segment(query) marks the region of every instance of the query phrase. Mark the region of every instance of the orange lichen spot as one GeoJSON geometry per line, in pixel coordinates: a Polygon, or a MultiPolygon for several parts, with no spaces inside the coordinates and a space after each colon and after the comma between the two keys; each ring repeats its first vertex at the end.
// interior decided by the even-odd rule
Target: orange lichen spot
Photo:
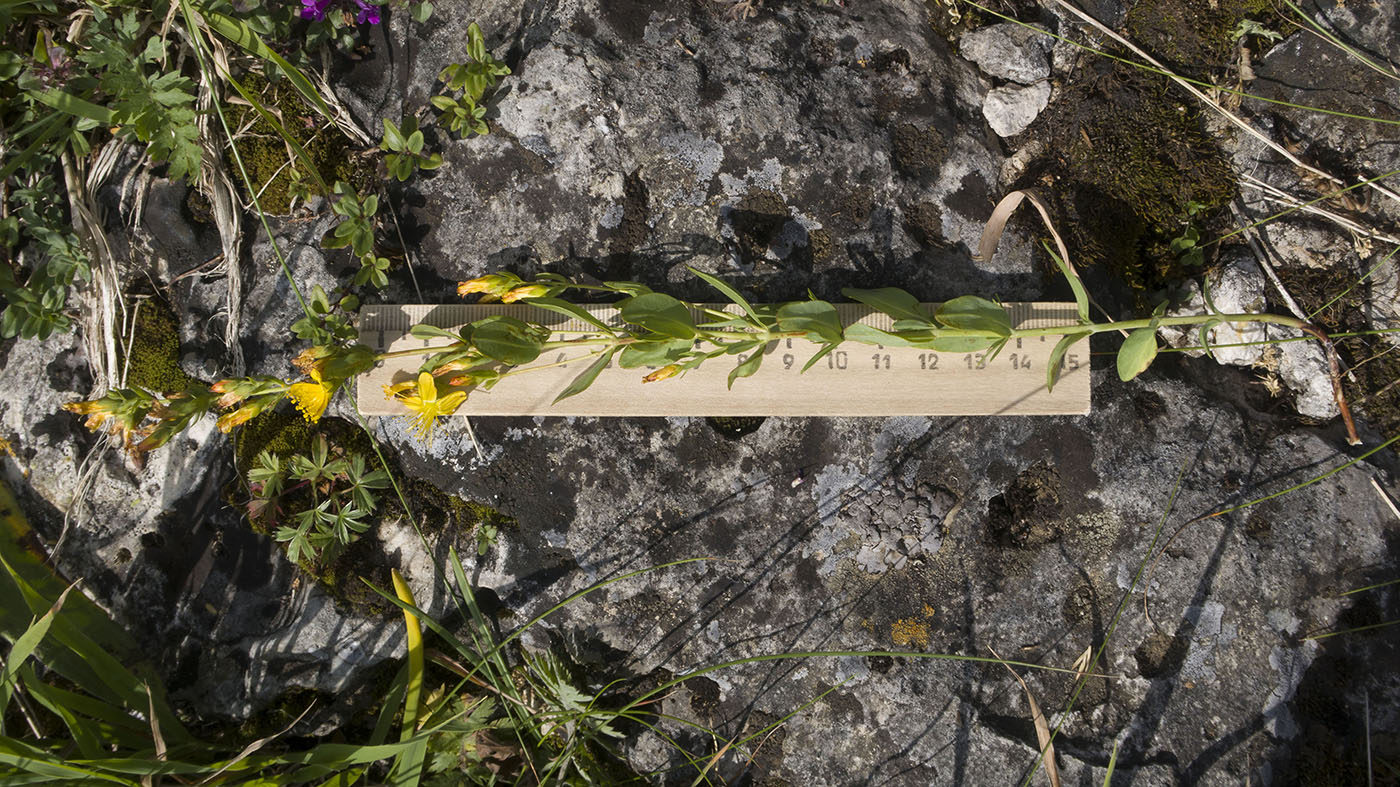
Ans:
{"type": "Polygon", "coordinates": [[[895,645],[903,647],[916,646],[920,649],[927,648],[931,639],[928,627],[925,623],[912,619],[898,619],[891,626],[891,637],[895,645]]]}
{"type": "Polygon", "coordinates": [[[932,618],[936,614],[936,610],[929,604],[925,603],[922,607],[922,612],[925,618],[932,618]]]}

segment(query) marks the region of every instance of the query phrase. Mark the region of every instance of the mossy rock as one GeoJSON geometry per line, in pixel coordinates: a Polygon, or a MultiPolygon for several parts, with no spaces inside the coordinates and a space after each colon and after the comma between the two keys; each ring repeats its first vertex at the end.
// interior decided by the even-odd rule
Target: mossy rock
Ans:
{"type": "Polygon", "coordinates": [[[1289,29],[1268,0],[1141,0],[1130,9],[1124,20],[1128,38],[1167,64],[1178,73],[1199,76],[1227,68],[1236,56],[1237,43],[1234,35],[1241,22],[1247,18],[1261,20],[1264,27],[1279,30],[1289,29]]]}
{"type": "MultiPolygon", "coordinates": [[[[370,189],[375,181],[375,156],[367,156],[336,127],[307,106],[295,89],[284,80],[272,83],[256,73],[244,77],[242,84],[282,124],[280,129],[254,109],[243,105],[231,105],[226,108],[233,128],[249,127],[235,138],[235,146],[254,185],[262,210],[269,214],[288,214],[291,210],[293,166],[299,171],[314,193],[318,191],[314,176],[309,173],[282,136],[283,130],[304,149],[327,187],[344,180],[362,193],[370,189]]],[[[252,200],[245,185],[243,199],[252,200]]]]}
{"type": "Polygon", "coordinates": [[[1202,230],[1212,227],[1237,191],[1229,161],[1203,129],[1201,112],[1189,97],[1176,94],[1166,80],[1117,63],[1097,61],[1081,71],[1041,122],[1051,134],[1054,156],[1027,177],[1039,178],[1048,168],[1059,184],[1050,193],[1060,204],[1070,246],[1082,261],[1107,265],[1143,299],[1172,280],[1199,272],[1184,265],[1169,249],[1170,241],[1183,233],[1189,220],[1202,230]]]}
{"type": "Polygon", "coordinates": [[[118,346],[126,353],[119,357],[119,368],[126,367],[126,385],[158,393],[172,393],[186,390],[194,380],[180,368],[179,326],[176,315],[165,302],[155,296],[131,304],[136,314],[129,347],[118,346]]]}

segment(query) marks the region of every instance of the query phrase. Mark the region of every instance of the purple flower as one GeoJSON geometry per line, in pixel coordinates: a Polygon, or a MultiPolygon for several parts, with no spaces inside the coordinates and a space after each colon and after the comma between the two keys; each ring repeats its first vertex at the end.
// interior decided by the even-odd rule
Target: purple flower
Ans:
{"type": "MultiPolygon", "coordinates": [[[[327,12],[338,0],[302,0],[303,8],[301,12],[302,18],[317,21],[324,20],[327,12]]],[[[381,7],[365,0],[352,0],[358,9],[356,19],[358,24],[379,24],[381,20],[381,7]]]]}
{"type": "Polygon", "coordinates": [[[327,9],[335,0],[302,0],[303,7],[301,14],[302,18],[310,20],[324,20],[327,9]]]}
{"type": "Polygon", "coordinates": [[[358,7],[357,24],[377,24],[381,23],[380,7],[362,0],[354,0],[355,5],[358,7]]]}

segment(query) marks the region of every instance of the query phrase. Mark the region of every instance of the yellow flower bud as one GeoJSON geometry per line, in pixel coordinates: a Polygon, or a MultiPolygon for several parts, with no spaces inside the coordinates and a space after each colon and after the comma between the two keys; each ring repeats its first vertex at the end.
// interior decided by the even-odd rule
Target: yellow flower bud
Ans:
{"type": "Polygon", "coordinates": [[[512,303],[524,299],[544,297],[549,295],[550,289],[548,285],[536,283],[533,283],[513,288],[500,296],[501,301],[505,303],[512,303]]]}
{"type": "Polygon", "coordinates": [[[674,377],[679,374],[682,370],[680,366],[675,364],[671,364],[650,373],[643,378],[643,383],[650,383],[665,380],[674,377]]]}

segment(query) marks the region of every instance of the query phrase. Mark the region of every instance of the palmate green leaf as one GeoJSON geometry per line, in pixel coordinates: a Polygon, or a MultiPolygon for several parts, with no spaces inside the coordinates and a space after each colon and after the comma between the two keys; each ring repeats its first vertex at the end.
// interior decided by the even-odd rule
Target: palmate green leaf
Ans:
{"type": "Polygon", "coordinates": [[[898,320],[912,321],[915,325],[932,325],[932,322],[921,308],[918,300],[908,293],[898,288],[888,287],[870,290],[850,288],[842,289],[843,295],[898,320]]]}
{"type": "Polygon", "coordinates": [[[570,383],[554,400],[553,404],[582,392],[588,388],[596,379],[603,369],[607,367],[617,349],[613,347],[594,360],[590,366],[570,383]]]}
{"type": "Polygon", "coordinates": [[[532,325],[511,317],[496,315],[473,323],[472,344],[485,355],[502,363],[514,366],[528,363],[536,359],[549,335],[548,328],[532,325]]]}
{"type": "Polygon", "coordinates": [[[1132,331],[1120,347],[1117,357],[1117,369],[1120,379],[1124,381],[1131,380],[1147,369],[1154,360],[1158,350],[1155,327],[1145,327],[1132,331]]]}
{"type": "Polygon", "coordinates": [[[844,338],[842,325],[838,312],[832,304],[821,300],[810,300],[784,304],[777,310],[777,326],[782,331],[804,332],[810,340],[826,344],[839,344],[844,338]]]}
{"type": "Polygon", "coordinates": [[[1006,337],[1011,336],[1012,328],[1009,316],[1000,304],[977,296],[965,295],[953,299],[938,306],[935,312],[935,319],[941,324],[954,329],[991,332],[1006,337]]]}
{"type": "Polygon", "coordinates": [[[1047,365],[1047,391],[1051,392],[1060,375],[1063,358],[1067,352],[1074,344],[1090,335],[1087,331],[1064,335],[1052,349],[1047,365]]]}
{"type": "Polygon", "coordinates": [[[742,308],[744,312],[758,324],[763,324],[760,316],[751,304],[735,289],[731,285],[716,277],[699,270],[693,267],[687,266],[690,271],[719,291],[734,303],[742,308]]]}
{"type": "Polygon", "coordinates": [[[668,295],[657,293],[646,293],[623,301],[620,306],[620,316],[626,322],[663,335],[684,339],[693,339],[696,334],[696,328],[688,307],[680,301],[668,295]]]}

